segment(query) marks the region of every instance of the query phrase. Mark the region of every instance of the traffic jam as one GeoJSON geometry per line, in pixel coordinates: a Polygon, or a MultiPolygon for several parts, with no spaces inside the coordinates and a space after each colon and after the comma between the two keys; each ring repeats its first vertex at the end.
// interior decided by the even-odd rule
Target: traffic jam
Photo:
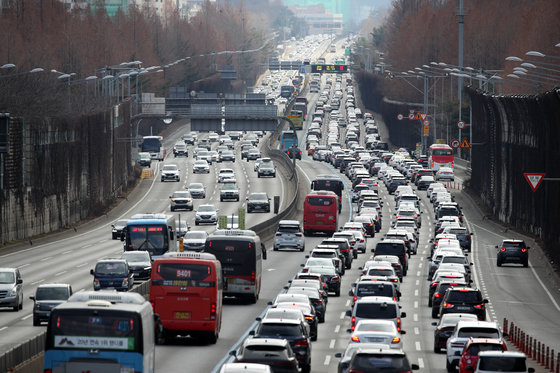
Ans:
{"type": "MultiPolygon", "coordinates": [[[[272,249],[306,251],[306,260],[282,292],[272,301],[255,328],[237,349],[231,351],[232,358],[220,368],[222,372],[233,372],[240,363],[245,371],[264,372],[259,365],[268,365],[273,372],[333,371],[333,365],[338,364],[337,372],[408,372],[425,368],[422,358],[411,359],[405,343],[412,331],[405,328],[413,310],[402,309],[404,294],[409,295],[414,280],[408,280],[413,266],[418,269],[416,283],[427,288],[427,298],[421,298],[415,289],[413,299],[406,300],[407,307],[429,307],[434,344],[428,348],[444,358],[440,368],[450,372],[533,372],[527,367],[524,354],[507,350],[506,337],[497,322],[487,320],[487,300],[477,287],[471,262],[472,236],[461,208],[447,184],[455,180],[452,148],[447,145],[433,144],[427,156],[413,156],[405,149],[390,151],[379,135],[379,129],[372,114],[362,113],[356,108],[352,80],[346,73],[329,77],[313,74],[310,86],[315,94],[306,98],[315,102],[306,122],[305,149],[310,160],[326,165],[333,172],[317,176],[305,201],[303,219],[280,221],[272,249]],[[312,345],[324,334],[333,334],[320,326],[327,320],[340,318],[338,314],[329,314],[329,303],[346,306],[334,333],[347,333],[346,348],[312,360],[312,345]],[[348,215],[347,221],[342,221],[339,214],[344,209],[348,215]]],[[[506,240],[498,247],[497,264],[516,262],[527,266],[526,246],[522,241],[506,240]]],[[[338,345],[334,338],[330,346],[338,345]]]]}

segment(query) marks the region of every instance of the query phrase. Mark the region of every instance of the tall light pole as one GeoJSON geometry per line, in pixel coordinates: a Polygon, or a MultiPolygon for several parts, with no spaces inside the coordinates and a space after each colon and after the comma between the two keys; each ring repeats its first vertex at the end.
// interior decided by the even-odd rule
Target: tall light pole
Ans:
{"type": "MultiPolygon", "coordinates": [[[[459,70],[463,71],[463,33],[464,17],[463,0],[459,0],[459,6],[457,15],[459,19],[459,39],[458,62],[459,70]]],[[[459,121],[461,121],[462,101],[462,77],[458,75],[458,90],[459,112],[459,121]]],[[[461,129],[459,129],[459,139],[461,142],[461,129]]],[[[461,150],[459,147],[459,156],[461,156],[461,150]]]]}

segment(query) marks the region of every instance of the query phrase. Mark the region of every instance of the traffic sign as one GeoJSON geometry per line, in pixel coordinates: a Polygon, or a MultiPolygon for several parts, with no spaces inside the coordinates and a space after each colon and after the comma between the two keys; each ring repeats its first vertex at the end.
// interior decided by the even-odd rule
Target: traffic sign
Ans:
{"type": "Polygon", "coordinates": [[[410,120],[413,120],[415,116],[414,117],[414,113],[410,113],[408,116],[409,121],[410,120]]]}
{"type": "Polygon", "coordinates": [[[451,147],[455,148],[455,149],[459,148],[460,144],[459,140],[457,139],[455,139],[451,141],[451,147]]]}
{"type": "Polygon", "coordinates": [[[466,148],[470,148],[471,146],[467,139],[468,138],[464,138],[460,146],[460,147],[465,149],[466,148]]]}
{"type": "Polygon", "coordinates": [[[423,127],[424,129],[423,134],[425,135],[429,135],[429,126],[425,126],[423,127]]]}
{"type": "Polygon", "coordinates": [[[403,120],[404,116],[402,114],[398,114],[397,117],[398,120],[403,120]]]}
{"type": "Polygon", "coordinates": [[[464,129],[465,127],[465,122],[461,120],[462,121],[458,121],[457,123],[457,127],[460,129],[464,129]]]}
{"type": "Polygon", "coordinates": [[[524,173],[524,176],[529,184],[534,193],[537,189],[540,185],[545,175],[545,173],[524,173]]]}
{"type": "Polygon", "coordinates": [[[425,120],[427,116],[427,113],[419,113],[422,120],[425,120]]]}
{"type": "Polygon", "coordinates": [[[429,127],[430,123],[430,122],[429,120],[425,120],[424,119],[423,124],[425,127],[429,127]]]}

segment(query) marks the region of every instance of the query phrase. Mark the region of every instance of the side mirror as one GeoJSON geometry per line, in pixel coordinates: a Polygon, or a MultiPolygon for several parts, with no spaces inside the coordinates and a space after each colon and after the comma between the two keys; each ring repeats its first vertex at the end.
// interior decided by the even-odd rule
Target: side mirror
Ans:
{"type": "Polygon", "coordinates": [[[255,320],[260,322],[261,320],[262,322],[262,318],[260,317],[256,317],[255,320]]]}
{"type": "Polygon", "coordinates": [[[229,355],[232,356],[236,357],[237,355],[237,351],[233,350],[229,352],[229,355]]]}
{"type": "Polygon", "coordinates": [[[406,333],[406,331],[402,330],[400,332],[401,335],[405,335],[406,333]]]}
{"type": "Polygon", "coordinates": [[[255,335],[255,331],[253,330],[252,329],[249,333],[249,335],[254,336],[255,335]]]}
{"type": "Polygon", "coordinates": [[[22,284],[23,282],[24,281],[20,278],[16,280],[16,284],[22,284]]]}
{"type": "Polygon", "coordinates": [[[93,275],[94,275],[94,270],[92,269],[90,269],[90,274],[93,275]]]}
{"type": "Polygon", "coordinates": [[[405,318],[406,316],[406,312],[402,312],[401,314],[401,318],[405,318]]]}
{"type": "Polygon", "coordinates": [[[437,326],[437,322],[432,322],[431,325],[433,326],[437,326]]]}
{"type": "Polygon", "coordinates": [[[347,310],[345,314],[346,316],[351,317],[352,315],[352,311],[351,310],[347,310]]]}
{"type": "Polygon", "coordinates": [[[342,358],[343,354],[342,356],[342,353],[336,353],[334,356],[337,358],[342,358]]]}
{"type": "Polygon", "coordinates": [[[29,299],[33,300],[34,302],[35,300],[35,296],[29,296],[29,299]]]}
{"type": "Polygon", "coordinates": [[[462,351],[455,351],[454,355],[457,356],[461,356],[462,355],[462,351]]]}
{"type": "MultiPolygon", "coordinates": [[[[110,226],[113,228],[115,228],[115,225],[113,224],[110,226]]],[[[171,199],[171,196],[170,197],[171,199]]]]}
{"type": "Polygon", "coordinates": [[[483,303],[487,304],[488,303],[488,299],[485,299],[484,298],[483,303]]]}
{"type": "Polygon", "coordinates": [[[266,305],[272,306],[273,304],[274,303],[270,301],[266,303],[268,304],[266,305]]]}
{"type": "Polygon", "coordinates": [[[348,294],[349,296],[353,296],[354,295],[352,290],[349,290],[348,294]]]}
{"type": "Polygon", "coordinates": [[[497,249],[500,247],[497,245],[494,247],[497,249]]]}
{"type": "Polygon", "coordinates": [[[418,364],[411,364],[411,370],[418,370],[420,369],[418,364]]]}

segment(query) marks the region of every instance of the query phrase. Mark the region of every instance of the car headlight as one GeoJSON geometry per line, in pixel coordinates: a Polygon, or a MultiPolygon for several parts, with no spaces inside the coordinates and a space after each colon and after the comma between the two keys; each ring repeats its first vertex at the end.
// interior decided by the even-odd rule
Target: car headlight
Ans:
{"type": "Polygon", "coordinates": [[[15,287],[11,289],[9,293],[9,296],[12,297],[17,295],[17,288],[15,287]]]}

